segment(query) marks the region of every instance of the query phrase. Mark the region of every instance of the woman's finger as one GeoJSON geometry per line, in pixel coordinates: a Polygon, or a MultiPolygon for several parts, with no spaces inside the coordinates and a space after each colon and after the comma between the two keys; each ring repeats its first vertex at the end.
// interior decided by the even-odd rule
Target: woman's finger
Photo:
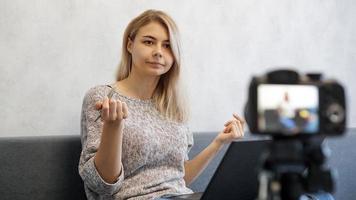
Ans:
{"type": "Polygon", "coordinates": [[[229,133],[231,130],[231,126],[227,126],[225,127],[223,132],[225,133],[229,133]]]}
{"type": "Polygon", "coordinates": [[[242,123],[241,125],[240,121],[235,122],[233,123],[234,127],[234,132],[235,138],[240,138],[244,136],[244,133],[242,129],[242,123]]]}
{"type": "Polygon", "coordinates": [[[103,102],[101,101],[99,101],[95,103],[95,109],[97,110],[101,110],[102,108],[102,106],[103,102]]]}
{"type": "Polygon", "coordinates": [[[245,123],[245,120],[241,117],[239,116],[235,113],[233,114],[234,118],[235,118],[243,124],[245,123]]]}
{"type": "Polygon", "coordinates": [[[237,115],[235,112],[233,115],[233,119],[230,120],[225,123],[224,126],[228,126],[231,122],[236,121],[240,121],[243,125],[245,122],[245,120],[237,115]]]}
{"type": "Polygon", "coordinates": [[[117,114],[116,110],[117,104],[115,100],[111,99],[109,101],[109,119],[112,121],[116,120],[117,116],[117,114]]]}
{"type": "Polygon", "coordinates": [[[238,121],[237,120],[237,125],[239,133],[239,136],[242,136],[240,137],[244,136],[244,131],[242,122],[238,121]]]}
{"type": "Polygon", "coordinates": [[[117,119],[120,120],[121,120],[123,116],[122,111],[122,102],[119,100],[117,100],[117,109],[116,107],[117,119]]]}
{"type": "Polygon", "coordinates": [[[102,120],[106,120],[109,119],[109,101],[108,97],[104,97],[103,103],[102,105],[101,116],[102,120]]]}
{"type": "Polygon", "coordinates": [[[238,127],[237,122],[232,122],[231,125],[231,131],[233,135],[233,138],[237,138],[239,136],[238,131],[238,127]]]}
{"type": "Polygon", "coordinates": [[[122,109],[123,115],[123,119],[126,119],[128,116],[128,111],[127,104],[124,102],[122,102],[122,109]]]}
{"type": "Polygon", "coordinates": [[[235,122],[240,121],[235,118],[234,118],[230,120],[225,123],[224,126],[228,126],[233,122],[235,122]]]}
{"type": "Polygon", "coordinates": [[[234,121],[234,119],[231,120],[227,121],[224,125],[224,126],[228,126],[230,124],[232,124],[230,123],[234,121]]]}

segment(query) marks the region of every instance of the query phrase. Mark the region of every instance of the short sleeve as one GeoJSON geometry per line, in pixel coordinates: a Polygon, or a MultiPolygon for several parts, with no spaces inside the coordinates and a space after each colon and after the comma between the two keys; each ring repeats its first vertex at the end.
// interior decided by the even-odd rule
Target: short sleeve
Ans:
{"type": "Polygon", "coordinates": [[[103,86],[98,86],[89,90],[86,94],[83,101],[81,119],[81,134],[82,150],[78,167],[80,175],[85,185],[92,191],[98,194],[103,195],[112,195],[118,192],[122,184],[124,177],[124,172],[122,167],[121,173],[116,182],[112,184],[105,182],[99,174],[96,168],[94,161],[94,157],[98,149],[100,143],[102,127],[103,123],[101,120],[95,121],[99,114],[99,113],[95,108],[95,103],[103,99],[107,92],[107,87],[103,86]]]}

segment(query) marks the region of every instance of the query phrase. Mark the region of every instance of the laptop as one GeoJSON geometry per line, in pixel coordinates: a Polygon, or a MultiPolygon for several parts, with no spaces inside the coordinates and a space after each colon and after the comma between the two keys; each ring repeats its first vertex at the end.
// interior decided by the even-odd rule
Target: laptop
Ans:
{"type": "Polygon", "coordinates": [[[182,200],[216,200],[222,199],[227,200],[231,199],[252,200],[256,199],[258,191],[258,181],[257,177],[258,173],[258,168],[260,164],[260,158],[270,141],[271,140],[244,140],[240,141],[235,141],[231,143],[218,167],[204,192],[196,193],[185,195],[181,195],[169,198],[169,199],[182,200]]]}

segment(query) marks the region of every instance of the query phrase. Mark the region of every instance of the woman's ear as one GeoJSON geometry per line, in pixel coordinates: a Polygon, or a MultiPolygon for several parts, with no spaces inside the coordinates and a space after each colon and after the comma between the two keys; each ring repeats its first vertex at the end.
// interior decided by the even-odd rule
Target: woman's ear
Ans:
{"type": "Polygon", "coordinates": [[[133,42],[129,36],[127,44],[127,51],[130,53],[132,53],[132,46],[133,42]]]}

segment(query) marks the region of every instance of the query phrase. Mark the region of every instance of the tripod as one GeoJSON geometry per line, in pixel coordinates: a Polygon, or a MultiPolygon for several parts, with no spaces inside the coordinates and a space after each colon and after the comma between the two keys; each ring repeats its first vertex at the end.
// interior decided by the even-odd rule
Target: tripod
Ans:
{"type": "Polygon", "coordinates": [[[327,148],[322,146],[323,138],[313,137],[303,138],[295,137],[291,138],[285,137],[274,137],[267,152],[262,157],[262,163],[259,175],[259,187],[258,200],[288,200],[311,199],[334,199],[330,193],[334,190],[332,171],[325,166],[326,154],[325,149],[327,148]]]}

